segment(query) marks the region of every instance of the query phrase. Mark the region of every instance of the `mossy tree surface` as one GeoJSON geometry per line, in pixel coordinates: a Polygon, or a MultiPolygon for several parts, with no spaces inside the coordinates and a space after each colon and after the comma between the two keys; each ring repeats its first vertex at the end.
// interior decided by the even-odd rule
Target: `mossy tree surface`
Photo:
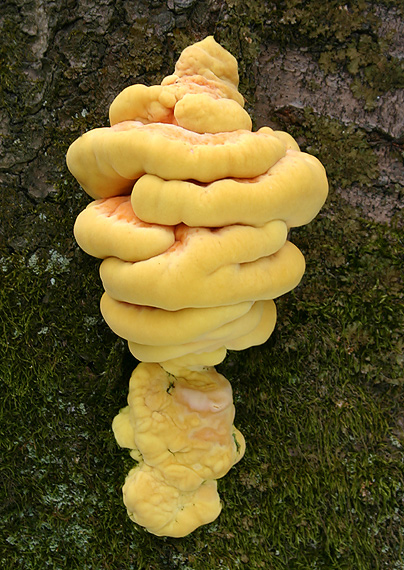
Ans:
{"type": "Polygon", "coordinates": [[[66,0],[49,3],[12,0],[0,5],[1,196],[0,255],[2,336],[0,430],[0,481],[1,485],[0,566],[6,568],[153,569],[234,569],[239,567],[276,569],[404,569],[403,530],[404,504],[403,239],[404,137],[402,43],[404,20],[401,2],[252,2],[226,1],[80,2],[66,0]],[[327,168],[331,186],[329,199],[318,218],[307,227],[293,230],[291,238],[307,257],[307,271],[299,288],[277,301],[279,321],[271,339],[263,346],[230,355],[219,368],[233,384],[237,425],[247,438],[247,455],[218,485],[225,505],[218,520],[183,539],[159,539],[134,526],[127,517],[120,492],[124,477],[133,464],[126,452],[116,447],[110,421],[126,401],[128,379],[135,364],[124,343],[107,329],[97,307],[102,292],[97,262],[80,251],[71,235],[75,218],[89,200],[66,171],[64,157],[69,144],[85,130],[106,124],[108,106],[118,92],[133,82],[152,84],[171,72],[181,49],[211,33],[239,59],[242,93],[256,125],[266,124],[289,131],[306,151],[318,156],[327,168]],[[295,73],[294,92],[282,91],[295,73]]]}

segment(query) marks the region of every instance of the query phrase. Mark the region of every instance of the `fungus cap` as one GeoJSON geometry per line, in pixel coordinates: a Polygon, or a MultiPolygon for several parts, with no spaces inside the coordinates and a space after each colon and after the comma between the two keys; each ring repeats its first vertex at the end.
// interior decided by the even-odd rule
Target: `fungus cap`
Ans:
{"type": "Polygon", "coordinates": [[[252,122],[250,117],[246,111],[235,101],[231,99],[216,99],[207,94],[186,94],[176,105],[174,111],[174,116],[177,124],[184,128],[200,134],[207,133],[211,133],[228,132],[240,130],[246,130],[251,131],[252,127],[252,122]]]}
{"type": "Polygon", "coordinates": [[[175,235],[172,227],[146,223],[136,216],[132,208],[129,196],[118,196],[91,202],[77,217],[74,227],[75,238],[80,247],[88,254],[101,259],[112,256],[129,261],[135,261],[147,259],[166,251],[175,241],[175,235]]]}
{"type": "Polygon", "coordinates": [[[285,155],[263,174],[254,178],[235,178],[231,177],[204,184],[188,180],[166,180],[154,175],[146,174],[135,183],[131,196],[132,209],[144,220],[149,222],[174,225],[182,222],[189,226],[216,227],[233,224],[261,225],[271,220],[278,219],[284,220],[289,228],[309,223],[317,214],[324,203],[328,192],[328,185],[324,167],[316,158],[296,150],[288,150],[285,155]]]}
{"type": "Polygon", "coordinates": [[[151,533],[160,536],[168,536],[176,538],[183,537],[191,533],[199,526],[210,523],[219,516],[221,509],[220,499],[218,494],[216,481],[208,481],[203,484],[195,491],[181,492],[173,486],[166,483],[160,473],[146,466],[142,465],[131,470],[126,479],[123,488],[123,500],[131,520],[144,527],[151,533]]]}
{"type": "Polygon", "coordinates": [[[245,315],[249,313],[254,304],[251,300],[239,304],[204,308],[186,308],[175,311],[169,311],[149,306],[136,305],[118,301],[112,298],[105,292],[101,299],[100,306],[103,317],[110,328],[120,337],[133,342],[158,346],[187,343],[207,338],[225,325],[236,323],[245,315]]]}
{"type": "Polygon", "coordinates": [[[158,123],[145,125],[134,121],[127,121],[111,127],[98,128],[87,132],[72,143],[68,150],[67,157],[68,168],[86,192],[95,199],[130,193],[135,181],[145,173],[154,174],[166,179],[192,179],[202,182],[208,182],[230,176],[245,178],[257,176],[265,172],[286,153],[286,144],[269,130],[253,132],[243,130],[226,133],[201,134],[192,132],[175,125],[158,123]]]}
{"type": "Polygon", "coordinates": [[[211,367],[201,372],[187,371],[186,377],[174,377],[157,364],[140,363],[131,376],[127,406],[114,418],[113,427],[117,441],[122,445],[134,445],[133,452],[141,463],[129,473],[123,488],[124,501],[130,518],[156,535],[184,536],[199,526],[216,518],[221,510],[215,479],[224,476],[234,463],[240,460],[245,450],[245,442],[241,433],[233,426],[234,412],[231,387],[228,381],[211,367]]]}
{"type": "Polygon", "coordinates": [[[173,76],[169,76],[163,80],[162,85],[170,84],[179,80],[183,80],[188,78],[192,81],[195,76],[202,77],[219,85],[222,89],[226,89],[226,96],[234,98],[243,106],[243,98],[238,91],[239,76],[238,75],[238,64],[236,58],[232,55],[214,40],[213,36],[208,36],[203,40],[185,48],[181,54],[176,64],[173,76]]]}
{"type": "Polygon", "coordinates": [[[154,123],[172,123],[174,116],[174,108],[178,99],[178,93],[172,89],[165,88],[160,85],[146,86],[142,84],[135,84],[126,88],[118,94],[111,104],[109,110],[109,118],[111,126],[126,121],[137,121],[143,124],[154,123]]]}
{"type": "Polygon", "coordinates": [[[129,340],[128,346],[132,354],[139,360],[143,362],[163,362],[183,357],[190,354],[211,353],[221,348],[239,350],[266,342],[273,331],[276,320],[276,314],[275,303],[271,300],[266,301],[257,301],[245,315],[227,324],[220,326],[198,339],[174,344],[169,338],[169,331],[167,331],[164,344],[151,343],[143,344],[129,340]]]}
{"type": "MultiPolygon", "coordinates": [[[[199,486],[202,480],[219,478],[225,475],[232,465],[241,458],[242,444],[235,441],[233,431],[234,409],[231,386],[227,379],[212,368],[201,372],[188,372],[186,378],[170,376],[159,364],[142,363],[137,366],[130,380],[128,400],[129,408],[129,422],[133,430],[135,445],[142,455],[142,460],[148,465],[159,469],[168,484],[174,485],[181,490],[192,490],[199,486]]],[[[126,416],[128,412],[125,409],[119,413],[126,416]]]]}
{"type": "Polygon", "coordinates": [[[273,221],[260,228],[245,226],[230,226],[218,229],[176,227],[176,243],[164,253],[147,260],[131,263],[114,258],[107,258],[101,263],[100,272],[105,291],[114,299],[134,304],[151,306],[171,310],[176,310],[191,307],[204,307],[235,304],[247,301],[273,299],[287,292],[299,283],[305,269],[304,258],[296,246],[286,241],[287,228],[283,221],[273,221]]]}
{"type": "Polygon", "coordinates": [[[199,125],[199,132],[216,132],[228,130],[226,126],[233,130],[244,128],[251,130],[251,121],[247,113],[241,112],[245,100],[238,91],[238,62],[210,36],[183,51],[176,65],[174,74],[165,78],[161,85],[147,86],[138,84],[129,86],[119,93],[110,106],[109,115],[111,126],[123,121],[139,121],[145,124],[158,122],[178,124],[188,128],[199,125]],[[186,103],[187,111],[182,108],[181,100],[189,95],[197,95],[196,101],[186,103]],[[241,123],[234,118],[227,118],[220,114],[220,110],[227,110],[241,118],[241,123]],[[224,98],[238,104],[229,106],[214,105],[213,101],[220,103],[224,98]],[[192,122],[192,115],[196,110],[198,114],[202,111],[196,122],[192,122]],[[222,124],[220,129],[213,121],[212,115],[222,124]],[[197,104],[206,105],[205,109],[198,109],[197,104]],[[199,96],[205,97],[199,100],[199,96]]]}

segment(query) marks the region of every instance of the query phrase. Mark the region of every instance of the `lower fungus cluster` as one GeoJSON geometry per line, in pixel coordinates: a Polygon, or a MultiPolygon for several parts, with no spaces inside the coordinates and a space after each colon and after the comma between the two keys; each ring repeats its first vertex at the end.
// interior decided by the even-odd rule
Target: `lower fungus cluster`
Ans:
{"type": "Polygon", "coordinates": [[[124,502],[132,519],[157,535],[182,536],[203,524],[213,521],[218,515],[221,509],[216,480],[224,475],[244,454],[245,445],[243,435],[233,426],[234,414],[231,386],[227,380],[213,369],[201,371],[187,371],[185,377],[168,375],[159,364],[141,363],[135,370],[130,381],[128,404],[113,421],[113,428],[118,444],[131,449],[131,456],[140,462],[129,474],[123,489],[124,502]]]}
{"type": "Polygon", "coordinates": [[[329,191],[324,169],[318,159],[301,152],[295,140],[286,133],[264,127],[252,133],[251,120],[243,108],[243,99],[238,90],[237,61],[210,36],[183,51],[172,74],[158,86],[133,85],[119,94],[110,107],[110,126],[87,132],[70,146],[67,157],[68,168],[94,201],[76,218],[75,237],[82,250],[103,260],[99,269],[105,291],[101,300],[101,313],[113,332],[127,340],[131,353],[141,362],[131,376],[127,407],[117,415],[112,425],[118,445],[129,448],[138,465],[129,472],[122,492],[130,518],[156,535],[181,537],[216,518],[221,508],[216,482],[244,455],[244,438],[233,425],[234,413],[230,383],[213,368],[225,358],[227,350],[240,350],[266,342],[275,327],[276,315],[274,299],[297,286],[306,268],[302,253],[287,239],[289,228],[311,222],[323,204],[329,191]]]}

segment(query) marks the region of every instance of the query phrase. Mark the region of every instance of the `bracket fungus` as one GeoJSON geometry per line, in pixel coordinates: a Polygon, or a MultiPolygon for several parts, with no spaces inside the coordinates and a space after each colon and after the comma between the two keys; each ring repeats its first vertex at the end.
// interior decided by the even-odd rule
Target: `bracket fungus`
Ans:
{"type": "Polygon", "coordinates": [[[79,215],[73,228],[77,242],[86,253],[101,259],[100,273],[105,292],[101,299],[101,313],[113,332],[127,340],[131,353],[140,361],[130,379],[128,404],[113,420],[113,431],[118,444],[129,449],[136,464],[129,473],[123,487],[123,499],[131,519],[155,535],[181,537],[218,517],[221,506],[216,484],[245,453],[244,437],[234,426],[234,408],[230,383],[213,367],[224,360],[227,350],[242,350],[267,341],[277,321],[274,299],[298,286],[305,269],[304,256],[288,239],[289,228],[309,223],[317,215],[327,196],[328,186],[324,168],[317,159],[301,151],[291,135],[264,127],[255,132],[238,88],[237,60],[210,36],[183,51],[172,74],[156,86],[134,85],[123,90],[110,105],[110,125],[87,132],[71,144],[66,157],[69,170],[93,200],[79,215]]]}

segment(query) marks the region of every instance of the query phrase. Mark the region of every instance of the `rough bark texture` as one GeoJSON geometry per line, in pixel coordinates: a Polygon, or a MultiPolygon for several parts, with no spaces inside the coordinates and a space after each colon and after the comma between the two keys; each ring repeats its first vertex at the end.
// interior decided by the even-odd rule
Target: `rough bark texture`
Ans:
{"type": "Polygon", "coordinates": [[[0,322],[2,326],[0,376],[0,489],[5,491],[0,500],[0,535],[7,538],[0,550],[0,566],[7,568],[159,569],[168,568],[270,568],[276,570],[299,568],[343,569],[403,568],[403,497],[402,450],[404,445],[403,378],[403,274],[402,270],[404,211],[404,17],[402,1],[271,0],[3,0],[0,4],[0,322]],[[240,87],[256,128],[264,124],[291,132],[303,149],[317,156],[326,167],[330,182],[330,195],[318,219],[292,236],[309,261],[303,283],[295,292],[278,301],[279,323],[268,344],[226,358],[224,374],[232,381],[238,418],[247,436],[248,457],[226,481],[227,506],[217,524],[180,543],[157,542],[129,527],[119,494],[124,474],[133,464],[125,466],[111,434],[110,421],[125,403],[128,379],[134,366],[125,346],[103,323],[97,303],[102,293],[97,262],[79,250],[72,233],[75,218],[89,201],[67,170],[64,157],[70,143],[86,130],[107,124],[109,104],[122,89],[133,83],[155,84],[171,72],[182,49],[211,33],[239,61],[240,87]]]}
{"type": "MultiPolygon", "coordinates": [[[[172,71],[175,60],[183,47],[209,34],[214,34],[240,61],[241,86],[257,126],[277,121],[284,129],[297,122],[304,109],[310,109],[314,115],[334,119],[341,124],[361,129],[379,155],[381,177],[376,183],[403,186],[402,153],[404,134],[404,74],[402,66],[404,26],[402,13],[394,6],[364,3],[355,6],[313,2],[310,8],[295,2],[251,2],[246,6],[237,1],[174,1],[102,2],[58,0],[54,2],[7,0],[0,8],[2,18],[0,142],[2,182],[18,194],[18,212],[25,205],[56,192],[67,177],[63,157],[68,144],[83,130],[106,122],[109,103],[122,88],[134,82],[153,84],[172,71]]],[[[391,218],[392,206],[387,203],[388,212],[381,219],[391,218]]]]}

